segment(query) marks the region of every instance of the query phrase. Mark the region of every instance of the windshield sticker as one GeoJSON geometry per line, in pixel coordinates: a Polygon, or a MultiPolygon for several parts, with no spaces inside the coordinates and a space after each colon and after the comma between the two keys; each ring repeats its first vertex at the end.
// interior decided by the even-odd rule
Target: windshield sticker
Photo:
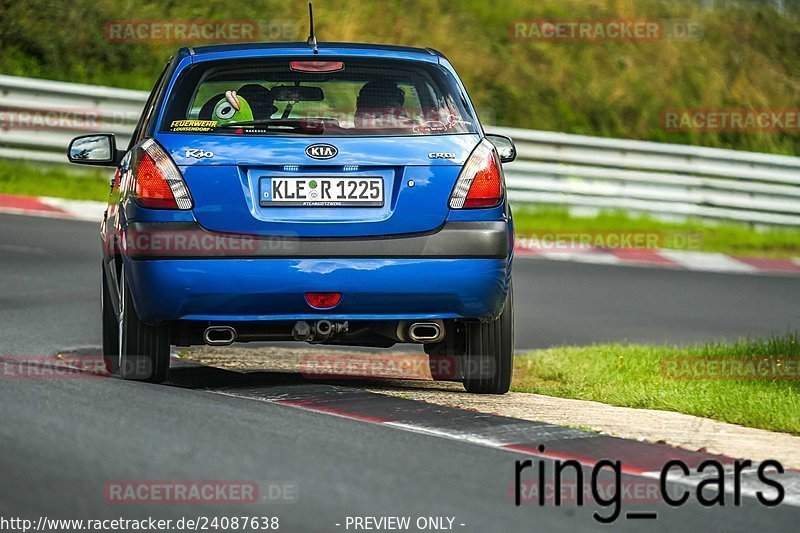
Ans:
{"type": "Polygon", "coordinates": [[[435,132],[440,132],[447,131],[454,128],[459,125],[471,125],[471,122],[465,121],[460,117],[451,114],[447,123],[438,120],[428,121],[412,127],[412,131],[416,133],[435,132]]]}
{"type": "Polygon", "coordinates": [[[170,131],[177,132],[177,131],[196,132],[206,132],[210,131],[217,126],[218,122],[215,120],[174,120],[170,126],[170,131]]]}

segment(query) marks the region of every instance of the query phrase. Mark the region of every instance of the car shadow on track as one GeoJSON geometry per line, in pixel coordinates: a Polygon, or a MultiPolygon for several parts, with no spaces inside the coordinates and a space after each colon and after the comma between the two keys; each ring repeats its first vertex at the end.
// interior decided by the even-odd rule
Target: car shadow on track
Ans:
{"type": "MultiPolygon", "coordinates": [[[[187,389],[206,390],[267,389],[279,389],[285,391],[295,388],[307,388],[308,386],[376,390],[390,390],[463,391],[460,383],[427,379],[388,379],[384,377],[361,376],[356,374],[320,376],[288,369],[275,370],[269,369],[254,369],[234,370],[199,363],[195,361],[174,357],[171,361],[169,377],[164,385],[187,389]]],[[[119,379],[106,373],[98,348],[89,347],[59,351],[57,355],[25,364],[38,366],[55,363],[69,368],[71,372],[96,378],[119,379]]]]}
{"type": "Polygon", "coordinates": [[[292,386],[303,387],[311,385],[336,387],[340,388],[394,390],[400,391],[410,389],[453,391],[462,391],[460,383],[413,379],[388,379],[348,376],[338,379],[334,377],[317,379],[299,372],[283,371],[267,371],[261,370],[241,372],[179,360],[173,362],[170,371],[168,385],[190,389],[219,389],[223,388],[227,390],[261,388],[278,388],[285,389],[292,386]]]}

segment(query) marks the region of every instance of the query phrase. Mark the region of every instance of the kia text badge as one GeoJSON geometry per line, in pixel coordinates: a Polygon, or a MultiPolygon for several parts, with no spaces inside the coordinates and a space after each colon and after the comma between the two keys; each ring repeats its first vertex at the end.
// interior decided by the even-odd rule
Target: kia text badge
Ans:
{"type": "Polygon", "coordinates": [[[334,146],[329,144],[314,144],[306,147],[305,153],[310,157],[316,159],[330,159],[336,156],[339,150],[334,146]]]}

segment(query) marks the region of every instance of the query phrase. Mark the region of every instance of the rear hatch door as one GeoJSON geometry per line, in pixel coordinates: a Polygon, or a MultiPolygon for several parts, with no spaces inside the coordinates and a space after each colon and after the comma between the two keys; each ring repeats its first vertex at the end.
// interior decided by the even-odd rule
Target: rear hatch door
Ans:
{"type": "Polygon", "coordinates": [[[448,200],[462,166],[479,139],[478,134],[463,134],[391,137],[326,137],[306,136],[238,137],[234,135],[194,135],[162,133],[156,138],[169,153],[183,174],[194,201],[194,216],[205,229],[219,232],[262,235],[290,235],[302,237],[344,237],[392,235],[432,231],[443,224],[448,214],[448,200]],[[309,147],[322,145],[321,156],[336,154],[327,159],[314,159],[306,152],[309,147]]]}

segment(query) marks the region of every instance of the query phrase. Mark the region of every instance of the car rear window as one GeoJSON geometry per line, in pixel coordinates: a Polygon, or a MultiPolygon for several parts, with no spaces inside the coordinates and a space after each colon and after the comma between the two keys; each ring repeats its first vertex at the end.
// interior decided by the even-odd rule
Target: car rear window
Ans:
{"type": "Polygon", "coordinates": [[[477,125],[453,76],[440,65],[391,60],[281,58],[272,60],[245,63],[219,62],[195,65],[182,74],[168,101],[160,131],[180,133],[212,133],[246,135],[316,135],[351,136],[399,135],[403,136],[470,133],[477,132],[477,125]]]}

